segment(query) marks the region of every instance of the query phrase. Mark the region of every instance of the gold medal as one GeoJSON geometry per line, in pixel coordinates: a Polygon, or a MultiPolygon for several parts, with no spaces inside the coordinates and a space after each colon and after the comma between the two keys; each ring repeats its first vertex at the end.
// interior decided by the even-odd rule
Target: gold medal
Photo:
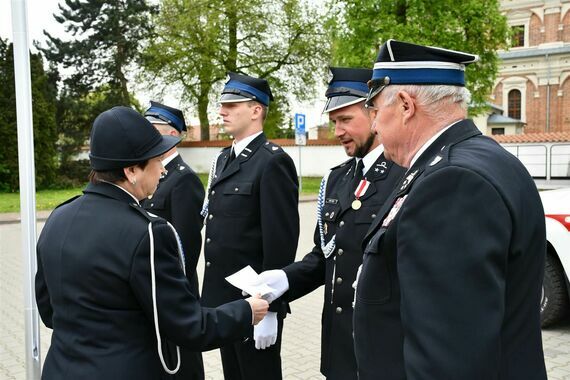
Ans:
{"type": "Polygon", "coordinates": [[[352,202],[351,206],[353,210],[357,210],[360,209],[362,204],[360,200],[359,199],[356,199],[352,202]]]}

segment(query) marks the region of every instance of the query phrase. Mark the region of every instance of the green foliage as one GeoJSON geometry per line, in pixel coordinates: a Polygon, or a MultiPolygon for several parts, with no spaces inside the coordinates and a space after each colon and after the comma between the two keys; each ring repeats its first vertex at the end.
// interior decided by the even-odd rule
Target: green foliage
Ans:
{"type": "MultiPolygon", "coordinates": [[[[80,195],[84,186],[79,186],[81,187],[59,190],[41,190],[36,192],[36,210],[51,210],[65,201],[77,195],[80,195]]],[[[20,212],[20,197],[19,193],[15,192],[13,193],[0,193],[0,213],[11,212],[20,212]]]]}
{"type": "Polygon", "coordinates": [[[88,139],[93,122],[100,113],[121,103],[119,95],[107,86],[100,86],[99,88],[83,95],[74,94],[73,90],[66,87],[61,91],[57,104],[57,114],[58,138],[57,145],[60,163],[60,186],[75,186],[85,181],[89,172],[88,162],[77,162],[77,155],[81,153],[88,139]]]}
{"type": "Polygon", "coordinates": [[[65,5],[59,5],[60,14],[54,15],[55,20],[64,26],[67,33],[71,34],[74,38],[68,41],[53,37],[47,31],[43,31],[47,38],[47,47],[41,49],[49,60],[66,68],[73,68],[74,72],[65,80],[66,86],[76,94],[86,94],[102,85],[116,97],[116,104],[131,105],[131,99],[127,87],[127,74],[139,57],[140,46],[151,34],[150,14],[155,11],[155,7],[147,4],[145,0],[65,0],[65,5]]]}
{"type": "Polygon", "coordinates": [[[505,16],[501,15],[498,0],[467,0],[463,1],[443,0],[336,0],[337,17],[329,20],[328,26],[334,38],[333,47],[333,63],[340,66],[371,67],[381,44],[391,38],[416,43],[436,46],[478,54],[481,61],[469,66],[466,72],[467,86],[472,93],[474,104],[483,104],[491,91],[498,68],[497,50],[507,48],[510,33],[505,16]]]}
{"type": "Polygon", "coordinates": [[[156,37],[151,40],[145,52],[143,63],[149,78],[154,82],[162,82],[183,89],[183,100],[197,105],[203,140],[208,139],[209,122],[208,117],[208,108],[211,101],[217,98],[228,71],[243,73],[268,79],[277,101],[271,105],[266,126],[270,136],[278,133],[288,109],[288,95],[304,100],[313,96],[315,87],[325,70],[329,55],[329,43],[318,12],[299,0],[280,0],[269,2],[258,0],[222,0],[214,3],[208,0],[162,0],[159,14],[154,19],[156,37]]]}
{"type": "MultiPolygon", "coordinates": [[[[43,60],[40,54],[30,54],[34,147],[36,179],[36,187],[45,188],[50,186],[55,182],[57,174],[57,162],[55,144],[57,137],[55,115],[56,103],[55,105],[57,76],[53,71],[45,73],[43,65],[43,60]]],[[[15,191],[19,188],[18,165],[18,151],[16,105],[14,73],[13,46],[0,38],[0,85],[2,89],[0,96],[0,142],[0,191],[15,191]]]]}

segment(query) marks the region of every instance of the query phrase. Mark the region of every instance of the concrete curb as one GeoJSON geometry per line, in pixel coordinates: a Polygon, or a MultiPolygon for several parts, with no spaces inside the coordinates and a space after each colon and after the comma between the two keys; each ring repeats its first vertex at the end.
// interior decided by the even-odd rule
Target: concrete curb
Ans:
{"type": "MultiPolygon", "coordinates": [[[[20,223],[21,219],[20,213],[0,213],[0,225],[7,224],[13,224],[20,223]]],[[[48,218],[52,211],[53,210],[42,210],[36,212],[36,221],[40,222],[44,221],[48,218]]],[[[311,202],[317,200],[317,195],[301,195],[299,198],[299,202],[311,202]]]]}

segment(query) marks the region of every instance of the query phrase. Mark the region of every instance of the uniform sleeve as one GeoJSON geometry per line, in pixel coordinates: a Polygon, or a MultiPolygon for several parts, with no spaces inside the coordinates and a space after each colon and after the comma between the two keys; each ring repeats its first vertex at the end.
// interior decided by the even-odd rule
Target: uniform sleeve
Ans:
{"type": "Polygon", "coordinates": [[[204,189],[198,177],[193,173],[189,172],[182,176],[172,191],[171,198],[171,214],[172,218],[171,222],[175,227],[181,239],[184,251],[186,262],[187,276],[190,281],[196,274],[196,267],[200,256],[202,240],[201,231],[203,224],[203,218],[200,214],[204,198],[204,189]]]}
{"type": "MultiPolygon", "coordinates": [[[[251,330],[252,315],[250,305],[244,300],[238,300],[213,309],[201,307],[196,298],[192,295],[189,283],[183,274],[177,251],[176,241],[172,231],[165,223],[154,223],[153,229],[155,252],[156,297],[160,332],[163,337],[181,346],[194,350],[208,350],[228,344],[249,335],[251,330]]],[[[148,319],[154,322],[151,286],[149,233],[141,241],[133,258],[130,279],[130,285],[148,319]]]]}
{"type": "Polygon", "coordinates": [[[501,350],[500,333],[504,315],[505,275],[512,226],[509,212],[501,196],[491,184],[477,173],[463,168],[447,167],[432,173],[416,186],[403,205],[397,231],[398,273],[401,291],[401,316],[404,334],[404,360],[408,379],[493,379],[500,370],[497,366],[497,358],[501,350]]]}
{"type": "MultiPolygon", "coordinates": [[[[263,254],[263,270],[280,269],[293,262],[296,254],[299,232],[298,195],[298,182],[295,167],[290,157],[285,153],[273,155],[266,166],[261,179],[260,192],[260,207],[263,254]]],[[[270,307],[270,311],[283,311],[283,302],[275,301],[270,307]]]]}
{"type": "Polygon", "coordinates": [[[51,303],[50,295],[47,286],[43,268],[41,249],[43,238],[43,230],[37,245],[37,271],[35,277],[35,290],[36,302],[38,307],[38,311],[43,322],[47,327],[53,329],[53,309],[51,303]]]}
{"type": "Polygon", "coordinates": [[[305,255],[302,260],[293,263],[283,268],[287,276],[289,284],[289,289],[285,296],[287,300],[292,301],[302,297],[310,293],[325,283],[326,267],[326,259],[320,247],[320,238],[318,224],[315,229],[314,239],[315,245],[310,253],[305,255]]]}

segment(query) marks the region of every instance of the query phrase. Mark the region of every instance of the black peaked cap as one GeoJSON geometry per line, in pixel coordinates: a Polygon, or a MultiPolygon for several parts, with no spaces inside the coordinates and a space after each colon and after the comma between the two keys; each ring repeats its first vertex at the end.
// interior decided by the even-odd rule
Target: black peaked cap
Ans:
{"type": "Polygon", "coordinates": [[[92,168],[98,171],[104,171],[123,168],[142,162],[165,153],[179,143],[180,139],[170,136],[162,136],[147,119],[131,108],[122,106],[117,106],[100,114],[94,121],[90,137],[90,151],[89,155],[92,168]]]}

